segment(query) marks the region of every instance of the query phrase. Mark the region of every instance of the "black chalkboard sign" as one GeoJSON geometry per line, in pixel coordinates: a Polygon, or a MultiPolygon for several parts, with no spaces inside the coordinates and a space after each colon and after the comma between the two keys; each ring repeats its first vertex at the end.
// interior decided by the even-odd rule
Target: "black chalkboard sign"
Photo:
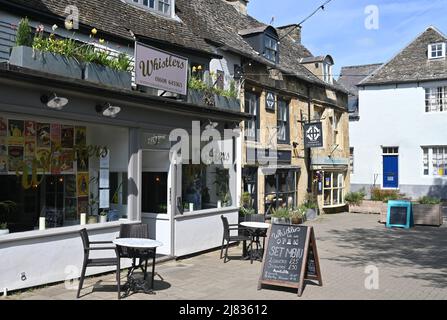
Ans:
{"type": "Polygon", "coordinates": [[[408,214],[408,208],[406,207],[397,206],[394,206],[390,207],[390,224],[393,225],[405,225],[407,224],[408,214]]]}
{"type": "Polygon", "coordinates": [[[296,225],[273,224],[268,233],[268,239],[264,253],[262,272],[259,282],[258,289],[261,289],[262,284],[290,287],[298,289],[298,295],[301,296],[304,282],[305,279],[318,280],[320,285],[322,285],[321,275],[319,265],[313,228],[308,226],[296,225]]]}

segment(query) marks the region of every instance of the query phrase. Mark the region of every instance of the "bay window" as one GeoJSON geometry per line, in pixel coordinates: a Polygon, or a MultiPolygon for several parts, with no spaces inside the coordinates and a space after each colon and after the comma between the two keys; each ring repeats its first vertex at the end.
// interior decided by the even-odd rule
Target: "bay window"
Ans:
{"type": "Polygon", "coordinates": [[[324,207],[332,207],[344,205],[344,195],[345,189],[344,182],[345,176],[343,173],[337,172],[325,171],[324,174],[323,192],[324,198],[324,207]]]}

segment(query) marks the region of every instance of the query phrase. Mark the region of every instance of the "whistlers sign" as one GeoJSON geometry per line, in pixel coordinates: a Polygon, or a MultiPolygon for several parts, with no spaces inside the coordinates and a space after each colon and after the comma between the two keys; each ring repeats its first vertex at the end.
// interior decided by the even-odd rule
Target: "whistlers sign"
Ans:
{"type": "Polygon", "coordinates": [[[135,80],[137,85],[146,86],[179,94],[186,95],[187,91],[188,59],[136,42],[135,47],[135,80]]]}

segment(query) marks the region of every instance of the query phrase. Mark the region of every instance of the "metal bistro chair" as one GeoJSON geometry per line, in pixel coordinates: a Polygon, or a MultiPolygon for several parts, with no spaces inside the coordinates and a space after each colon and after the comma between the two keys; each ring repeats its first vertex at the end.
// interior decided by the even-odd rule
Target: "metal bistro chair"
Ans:
{"type": "MultiPolygon", "coordinates": [[[[147,274],[147,267],[149,259],[153,259],[155,254],[154,250],[150,250],[132,249],[124,247],[119,247],[119,258],[128,258],[132,259],[132,264],[134,268],[136,265],[136,259],[139,258],[139,266],[143,272],[144,276],[144,280],[146,280],[147,274]],[[144,269],[142,265],[143,261],[145,264],[144,269]]],[[[127,224],[122,224],[120,228],[119,238],[140,238],[149,239],[149,228],[147,224],[136,224],[131,225],[127,224]]],[[[152,267],[154,268],[154,264],[152,267]]]]}
{"type": "Polygon", "coordinates": [[[230,242],[250,241],[250,237],[245,234],[245,228],[241,227],[240,228],[238,224],[229,224],[228,219],[224,216],[222,214],[221,218],[223,223],[223,237],[220,258],[221,260],[223,257],[223,253],[225,241],[227,242],[225,248],[224,263],[226,263],[228,259],[228,250],[230,242]],[[239,234],[231,236],[231,231],[237,231],[238,233],[239,234]]]}
{"type": "Polygon", "coordinates": [[[118,298],[120,297],[120,261],[116,246],[110,247],[92,247],[92,245],[103,244],[111,244],[114,242],[108,241],[90,241],[88,234],[86,229],[81,229],[80,233],[83,244],[84,250],[84,258],[82,270],[77,294],[78,299],[84,282],[86,270],[87,267],[95,267],[116,266],[116,278],[117,282],[118,298]],[[114,250],[116,254],[116,257],[110,258],[98,258],[92,259],[89,257],[90,251],[94,250],[114,250]]]}

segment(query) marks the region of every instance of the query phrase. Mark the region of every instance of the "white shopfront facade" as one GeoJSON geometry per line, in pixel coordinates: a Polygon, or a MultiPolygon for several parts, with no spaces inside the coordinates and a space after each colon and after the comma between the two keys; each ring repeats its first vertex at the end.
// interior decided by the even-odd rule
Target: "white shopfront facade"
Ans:
{"type": "MultiPolygon", "coordinates": [[[[12,219],[11,233],[0,237],[0,292],[8,291],[78,278],[83,258],[82,242],[79,236],[79,230],[86,227],[92,240],[113,240],[118,236],[120,225],[124,223],[148,223],[151,237],[164,243],[158,251],[162,256],[177,257],[192,254],[220,246],[222,239],[222,224],[220,216],[225,214],[231,223],[237,223],[241,175],[240,137],[235,137],[231,142],[233,148],[231,165],[211,170],[206,166],[189,168],[187,164],[170,160],[168,147],[161,142],[174,129],[181,128],[190,133],[193,121],[204,123],[215,122],[219,131],[233,126],[245,116],[239,113],[209,109],[161,98],[152,98],[144,94],[106,89],[102,87],[75,82],[64,79],[46,78],[42,75],[16,70],[11,70],[7,67],[1,71],[0,102],[0,117],[5,119],[39,124],[50,124],[50,136],[53,128],[85,128],[86,144],[106,146],[110,150],[109,175],[109,208],[114,210],[115,221],[81,225],[80,220],[79,198],[86,195],[78,193],[78,177],[82,176],[77,163],[68,172],[51,172],[47,175],[57,183],[64,184],[63,191],[55,193],[55,203],[64,218],[60,224],[38,231],[42,207],[47,207],[47,192],[42,191],[43,185],[39,185],[39,194],[33,214],[33,220],[24,225],[12,219]],[[55,92],[69,100],[69,104],[61,111],[50,110],[42,105],[40,98],[42,93],[55,92]],[[198,188],[193,195],[207,189],[208,195],[192,206],[194,211],[188,211],[191,195],[183,191],[192,175],[184,175],[187,170],[193,172],[194,183],[198,188]],[[122,110],[116,118],[105,117],[95,110],[95,106],[106,102],[120,106],[122,110]],[[64,219],[68,213],[66,179],[76,179],[76,206],[71,202],[71,219],[64,219]],[[224,173],[227,178],[227,203],[222,204],[221,195],[216,188],[216,172],[224,173]]],[[[100,175],[101,167],[98,159],[89,158],[88,169],[82,169],[90,177],[100,175]]],[[[85,197],[98,198],[101,188],[92,186],[85,197]]],[[[13,171],[2,174],[3,179],[19,179],[13,171]]],[[[87,274],[103,272],[108,268],[89,268],[87,274]]],[[[25,216],[27,211],[23,209],[19,215],[25,216]]],[[[0,200],[5,201],[9,195],[4,195],[0,200]]],[[[27,190],[28,195],[34,191],[27,190]]]]}

